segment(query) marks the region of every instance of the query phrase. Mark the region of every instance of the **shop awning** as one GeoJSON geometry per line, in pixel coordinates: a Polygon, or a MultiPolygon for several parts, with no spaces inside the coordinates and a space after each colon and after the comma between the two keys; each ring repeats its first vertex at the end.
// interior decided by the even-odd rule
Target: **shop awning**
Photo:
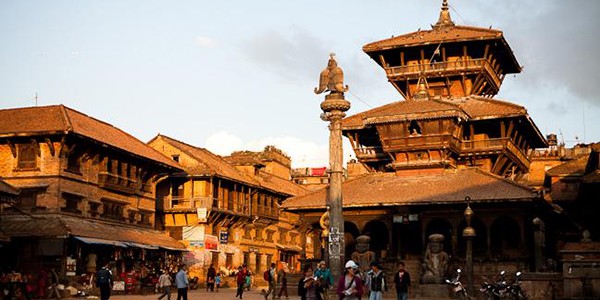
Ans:
{"type": "Polygon", "coordinates": [[[122,247],[127,248],[128,246],[127,244],[122,242],[109,240],[100,239],[96,238],[82,237],[75,236],[74,238],[83,242],[87,244],[94,244],[109,245],[122,247]]]}
{"type": "Polygon", "coordinates": [[[54,215],[50,216],[3,216],[1,226],[3,232],[10,237],[40,237],[63,238],[73,237],[87,244],[99,244],[123,247],[134,247],[154,250],[162,248],[172,250],[185,251],[185,246],[180,242],[162,232],[151,229],[133,225],[110,222],[99,219],[89,219],[78,217],[59,215],[54,215]]]}
{"type": "Polygon", "coordinates": [[[125,242],[125,244],[130,246],[144,249],[155,250],[160,248],[157,246],[150,245],[137,243],[131,242],[125,242]]]}
{"type": "Polygon", "coordinates": [[[298,253],[302,251],[302,249],[300,246],[294,245],[284,245],[276,243],[275,242],[276,247],[281,251],[292,252],[298,253]]]}

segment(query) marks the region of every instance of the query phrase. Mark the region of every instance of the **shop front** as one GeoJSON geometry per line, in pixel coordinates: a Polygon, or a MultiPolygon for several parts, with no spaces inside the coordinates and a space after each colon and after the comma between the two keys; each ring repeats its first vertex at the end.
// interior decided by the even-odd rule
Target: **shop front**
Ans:
{"type": "Polygon", "coordinates": [[[145,228],[66,216],[46,216],[33,218],[13,218],[8,222],[2,219],[2,228],[11,238],[11,242],[0,248],[0,264],[7,267],[6,271],[14,270],[33,280],[27,280],[35,283],[36,297],[46,297],[48,292],[53,292],[52,286],[60,286],[60,294],[67,290],[72,294],[78,292],[95,293],[95,275],[97,270],[106,265],[112,270],[115,283],[115,292],[136,294],[154,292],[158,277],[163,269],[175,274],[178,265],[182,262],[181,253],[186,250],[180,242],[157,231],[145,228]]]}

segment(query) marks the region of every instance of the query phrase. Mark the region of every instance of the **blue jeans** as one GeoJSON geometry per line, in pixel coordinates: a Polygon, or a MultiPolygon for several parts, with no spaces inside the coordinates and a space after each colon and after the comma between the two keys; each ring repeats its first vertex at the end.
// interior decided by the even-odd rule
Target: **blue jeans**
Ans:
{"type": "Polygon", "coordinates": [[[382,300],[382,295],[383,297],[382,291],[371,291],[369,295],[369,300],[382,300]]]}
{"type": "Polygon", "coordinates": [[[408,292],[397,292],[397,300],[407,300],[408,298],[408,292]]]}

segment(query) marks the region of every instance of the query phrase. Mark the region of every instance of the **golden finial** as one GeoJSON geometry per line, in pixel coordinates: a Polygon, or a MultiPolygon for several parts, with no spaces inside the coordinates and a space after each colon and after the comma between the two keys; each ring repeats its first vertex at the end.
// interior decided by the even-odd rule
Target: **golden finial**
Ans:
{"type": "Polygon", "coordinates": [[[436,28],[435,27],[439,28],[445,26],[453,26],[455,25],[450,16],[449,10],[449,6],[447,0],[443,0],[442,6],[438,22],[432,27],[436,28]]]}

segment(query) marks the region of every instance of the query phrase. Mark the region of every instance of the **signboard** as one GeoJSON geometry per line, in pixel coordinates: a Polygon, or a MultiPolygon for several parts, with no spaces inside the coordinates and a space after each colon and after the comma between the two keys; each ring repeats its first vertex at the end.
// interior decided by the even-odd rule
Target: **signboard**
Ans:
{"type": "Polygon", "coordinates": [[[113,285],[113,290],[116,291],[124,291],[125,289],[125,281],[115,281],[113,285]]]}
{"type": "Polygon", "coordinates": [[[66,275],[69,276],[75,276],[76,274],[76,259],[70,258],[72,257],[67,257],[66,260],[66,275]]]}
{"type": "Polygon", "coordinates": [[[205,250],[218,250],[218,244],[219,246],[218,238],[215,236],[206,234],[205,237],[204,242],[205,250]]]}
{"type": "Polygon", "coordinates": [[[203,246],[204,244],[205,234],[205,227],[202,225],[197,225],[193,226],[183,226],[182,231],[183,239],[189,241],[191,247],[192,246],[203,246]]]}
{"type": "Polygon", "coordinates": [[[198,222],[201,223],[206,223],[207,221],[207,208],[197,208],[197,214],[198,222]]]}
{"type": "Polygon", "coordinates": [[[220,231],[220,236],[219,240],[221,244],[228,244],[228,234],[230,234],[226,231],[220,231]]]}

